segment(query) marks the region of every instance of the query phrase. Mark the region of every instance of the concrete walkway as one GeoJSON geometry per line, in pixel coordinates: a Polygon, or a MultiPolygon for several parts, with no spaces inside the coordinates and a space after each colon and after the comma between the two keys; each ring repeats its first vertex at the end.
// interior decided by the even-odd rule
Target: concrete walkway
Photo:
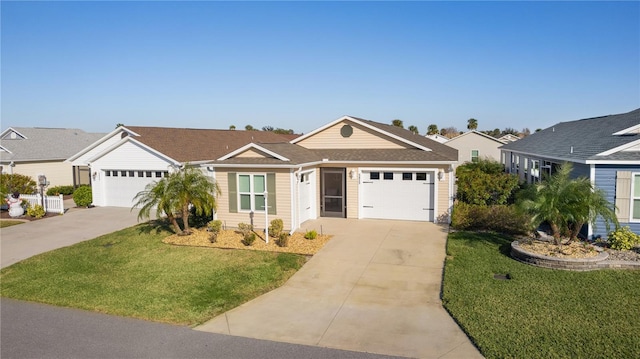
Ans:
{"type": "Polygon", "coordinates": [[[440,293],[446,238],[446,228],[430,223],[395,221],[334,219],[325,218],[305,223],[305,229],[317,229],[335,237],[283,286],[213,319],[196,329],[203,331],[246,337],[389,355],[423,358],[478,358],[482,357],[467,337],[442,307],[440,293]]]}
{"type": "Polygon", "coordinates": [[[105,234],[137,224],[137,210],[132,211],[128,208],[106,207],[97,207],[93,208],[72,208],[63,215],[25,223],[0,229],[0,269],[35,255],[98,237],[105,234]]]}

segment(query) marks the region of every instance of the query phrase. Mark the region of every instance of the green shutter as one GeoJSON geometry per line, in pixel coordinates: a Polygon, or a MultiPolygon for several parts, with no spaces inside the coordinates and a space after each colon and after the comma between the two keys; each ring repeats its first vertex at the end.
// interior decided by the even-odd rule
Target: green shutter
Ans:
{"type": "Polygon", "coordinates": [[[275,177],[276,179],[275,173],[267,173],[267,181],[268,203],[268,213],[273,215],[277,214],[276,205],[276,182],[275,177]]]}
{"type": "Polygon", "coordinates": [[[229,212],[232,213],[236,213],[238,212],[237,205],[237,184],[236,173],[228,173],[228,188],[229,208],[229,212]]]}

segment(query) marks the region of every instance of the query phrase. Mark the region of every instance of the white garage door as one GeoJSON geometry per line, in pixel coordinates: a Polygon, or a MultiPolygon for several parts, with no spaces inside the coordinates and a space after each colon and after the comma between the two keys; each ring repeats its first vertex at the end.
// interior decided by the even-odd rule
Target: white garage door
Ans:
{"type": "Polygon", "coordinates": [[[372,170],[370,171],[363,171],[361,179],[362,184],[361,199],[361,217],[366,218],[430,221],[434,221],[434,201],[435,173],[427,171],[416,171],[412,172],[404,171],[372,170]]]}
{"type": "Polygon", "coordinates": [[[133,199],[139,192],[144,190],[147,184],[160,179],[168,174],[168,171],[129,170],[105,170],[103,174],[104,182],[104,193],[106,206],[127,207],[131,208],[134,203],[133,199]]]}
{"type": "Polygon", "coordinates": [[[315,171],[300,174],[299,193],[299,208],[300,224],[308,220],[317,218],[316,203],[316,178],[315,171]]]}

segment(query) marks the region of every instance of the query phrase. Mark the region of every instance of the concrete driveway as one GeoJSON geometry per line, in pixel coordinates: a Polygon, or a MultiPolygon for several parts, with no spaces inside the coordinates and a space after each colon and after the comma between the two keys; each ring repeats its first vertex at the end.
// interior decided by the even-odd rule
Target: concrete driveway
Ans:
{"type": "Polygon", "coordinates": [[[482,357],[467,337],[442,307],[440,293],[447,228],[430,223],[396,221],[336,219],[325,218],[305,223],[304,229],[317,229],[335,237],[283,286],[213,319],[195,329],[203,331],[253,338],[398,356],[425,358],[478,358],[482,357]]]}
{"type": "Polygon", "coordinates": [[[39,220],[0,229],[0,269],[35,255],[98,237],[105,234],[137,224],[137,210],[132,211],[128,208],[108,207],[96,207],[80,209],[72,208],[63,215],[39,220]]]}

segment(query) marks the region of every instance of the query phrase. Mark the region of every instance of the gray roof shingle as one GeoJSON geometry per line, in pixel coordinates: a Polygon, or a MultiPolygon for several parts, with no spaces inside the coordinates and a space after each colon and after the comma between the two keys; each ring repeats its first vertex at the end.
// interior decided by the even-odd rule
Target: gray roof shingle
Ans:
{"type": "Polygon", "coordinates": [[[598,154],[640,140],[640,133],[636,132],[624,135],[613,135],[614,133],[640,125],[640,108],[630,112],[621,114],[590,118],[566,122],[562,122],[514,142],[501,146],[500,149],[551,158],[583,162],[590,160],[609,161],[619,160],[628,161],[640,161],[640,152],[619,152],[604,156],[598,156],[598,154]]]}
{"type": "Polygon", "coordinates": [[[105,133],[88,133],[80,129],[54,128],[22,127],[9,127],[27,137],[24,139],[20,138],[16,139],[11,139],[8,135],[0,140],[0,145],[10,151],[11,153],[0,151],[0,161],[5,162],[14,161],[18,162],[23,161],[53,161],[64,160],[85,148],[105,135],[105,133]]]}

